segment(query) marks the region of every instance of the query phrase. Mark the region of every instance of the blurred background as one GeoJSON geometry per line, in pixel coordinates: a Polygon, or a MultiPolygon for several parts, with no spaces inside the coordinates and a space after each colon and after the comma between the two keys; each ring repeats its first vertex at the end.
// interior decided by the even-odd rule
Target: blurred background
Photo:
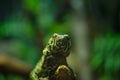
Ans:
{"type": "Polygon", "coordinates": [[[41,57],[42,55],[42,51],[44,48],[47,42],[52,35],[54,33],[65,34],[69,34],[71,38],[72,43],[72,47],[70,56],[68,58],[68,62],[71,68],[73,69],[76,76],[77,80],[120,80],[120,24],[120,1],[118,0],[63,0],[0,0],[0,80],[29,80],[29,74],[36,64],[41,57]]]}

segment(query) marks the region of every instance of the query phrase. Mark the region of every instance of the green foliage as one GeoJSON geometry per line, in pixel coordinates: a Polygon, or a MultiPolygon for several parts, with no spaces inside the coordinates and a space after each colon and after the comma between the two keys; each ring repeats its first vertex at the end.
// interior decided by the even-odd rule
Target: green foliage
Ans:
{"type": "Polygon", "coordinates": [[[115,75],[112,75],[117,73],[118,74],[120,70],[120,36],[114,35],[110,35],[109,33],[109,35],[98,37],[95,39],[94,48],[94,54],[92,56],[92,60],[91,62],[94,72],[95,70],[98,75],[101,75],[100,80],[114,80],[114,78],[118,78],[119,76],[116,77],[115,75]]]}
{"type": "Polygon", "coordinates": [[[0,75],[0,80],[5,80],[5,78],[1,72],[0,75]]]}
{"type": "Polygon", "coordinates": [[[40,59],[40,54],[42,53],[38,52],[38,48],[37,47],[33,45],[20,40],[12,40],[10,44],[8,45],[11,52],[14,52],[12,54],[18,58],[23,60],[25,62],[31,65],[32,66],[34,66],[36,63],[38,59],[39,57],[40,59]]]}
{"type": "Polygon", "coordinates": [[[23,15],[15,14],[16,15],[12,16],[7,20],[2,24],[4,25],[1,25],[0,31],[1,29],[0,36],[4,36],[2,37],[6,36],[10,36],[21,37],[23,36],[27,38],[34,38],[35,34],[34,36],[34,32],[33,29],[29,21],[25,18],[20,17],[23,15]]]}
{"type": "Polygon", "coordinates": [[[7,78],[9,80],[26,80],[20,76],[16,75],[8,75],[7,78]]]}
{"type": "Polygon", "coordinates": [[[32,11],[32,12],[37,13],[40,8],[39,9],[40,4],[40,0],[23,0],[23,2],[26,8],[27,8],[32,11]]]}
{"type": "Polygon", "coordinates": [[[115,80],[109,75],[104,75],[102,76],[101,76],[99,80],[115,80]]]}

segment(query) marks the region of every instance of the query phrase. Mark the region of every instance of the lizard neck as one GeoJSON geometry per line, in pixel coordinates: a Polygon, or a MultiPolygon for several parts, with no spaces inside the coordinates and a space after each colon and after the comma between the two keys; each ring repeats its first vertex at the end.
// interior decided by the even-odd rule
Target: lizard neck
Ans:
{"type": "Polygon", "coordinates": [[[61,65],[68,65],[67,62],[67,61],[66,57],[65,57],[61,55],[57,56],[59,55],[55,56],[58,64],[61,65]]]}

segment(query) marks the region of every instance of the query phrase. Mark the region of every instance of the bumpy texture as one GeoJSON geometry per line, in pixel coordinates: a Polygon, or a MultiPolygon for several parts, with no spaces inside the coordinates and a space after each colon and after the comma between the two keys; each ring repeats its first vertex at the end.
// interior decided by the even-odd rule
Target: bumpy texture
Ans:
{"type": "Polygon", "coordinates": [[[55,33],[50,39],[48,43],[43,51],[42,59],[38,62],[36,66],[31,73],[30,77],[31,77],[32,80],[75,80],[75,78],[72,70],[68,65],[66,59],[66,57],[70,54],[71,42],[69,36],[65,34],[66,35],[60,35],[55,33]]]}

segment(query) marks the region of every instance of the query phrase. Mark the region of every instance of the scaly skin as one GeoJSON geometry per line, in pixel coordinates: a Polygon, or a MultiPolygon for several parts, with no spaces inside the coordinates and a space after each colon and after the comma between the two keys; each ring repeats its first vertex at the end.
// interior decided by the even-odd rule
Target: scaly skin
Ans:
{"type": "Polygon", "coordinates": [[[73,72],[71,68],[65,65],[60,65],[57,69],[54,74],[50,80],[75,80],[75,77],[73,72]]]}
{"type": "MultiPolygon", "coordinates": [[[[59,75],[60,70],[63,70],[61,71],[68,73],[66,74],[71,74],[67,76],[71,77],[70,76],[74,77],[72,76],[74,76],[72,69],[69,68],[67,63],[66,58],[70,53],[70,49],[71,45],[70,39],[68,35],[60,35],[55,33],[50,39],[48,43],[45,48],[44,48],[42,57],[40,61],[38,62],[36,66],[31,73],[31,75],[30,76],[32,80],[61,80],[61,79],[57,79],[60,78],[56,76],[60,76],[61,72],[59,75]]],[[[73,78],[69,80],[75,80],[75,78],[73,79],[73,78]]],[[[62,79],[63,76],[65,75],[61,76],[62,79]]],[[[63,80],[67,80],[65,79],[64,79],[63,80]]]]}

